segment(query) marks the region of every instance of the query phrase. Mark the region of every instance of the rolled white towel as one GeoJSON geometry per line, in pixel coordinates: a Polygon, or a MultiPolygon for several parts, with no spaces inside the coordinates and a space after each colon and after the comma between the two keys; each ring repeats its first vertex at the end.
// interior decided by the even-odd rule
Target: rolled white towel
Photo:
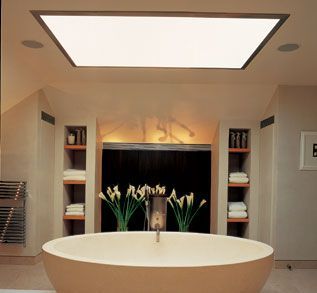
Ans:
{"type": "Polygon", "coordinates": [[[245,211],[229,211],[228,214],[228,218],[247,218],[248,216],[247,212],[245,211]]]}
{"type": "Polygon", "coordinates": [[[64,175],[63,180],[72,180],[77,181],[78,179],[78,181],[82,180],[86,180],[86,176],[84,175],[75,175],[71,176],[65,176],[64,175]]]}
{"type": "Polygon", "coordinates": [[[247,178],[229,177],[229,182],[232,183],[248,183],[249,181],[249,179],[247,178]]]}
{"type": "Polygon", "coordinates": [[[84,175],[86,174],[86,170],[76,169],[67,169],[63,172],[64,176],[69,176],[84,175]]]}
{"type": "Polygon", "coordinates": [[[245,203],[243,202],[228,202],[228,211],[246,211],[247,209],[247,207],[245,203]]]}
{"type": "Polygon", "coordinates": [[[71,212],[84,212],[84,207],[68,207],[67,206],[66,211],[71,212]]]}
{"type": "Polygon", "coordinates": [[[69,211],[65,212],[65,215],[85,215],[85,213],[83,212],[67,212],[69,211]]]}

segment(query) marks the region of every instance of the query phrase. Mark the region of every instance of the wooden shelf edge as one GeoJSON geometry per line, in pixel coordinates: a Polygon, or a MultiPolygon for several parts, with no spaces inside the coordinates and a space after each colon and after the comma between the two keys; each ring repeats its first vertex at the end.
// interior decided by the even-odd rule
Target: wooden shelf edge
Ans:
{"type": "Polygon", "coordinates": [[[64,145],[64,149],[75,150],[86,150],[86,145],[64,145]]]}
{"type": "Polygon", "coordinates": [[[250,153],[251,151],[251,149],[249,148],[229,148],[229,153],[250,153]]]}
{"type": "Polygon", "coordinates": [[[250,183],[228,183],[228,187],[250,187],[250,183]]]}
{"type": "Polygon", "coordinates": [[[83,215],[64,215],[63,218],[65,220],[83,220],[83,221],[85,220],[85,216],[83,215]]]}
{"type": "Polygon", "coordinates": [[[227,222],[230,223],[247,223],[249,222],[249,218],[227,218],[227,222]]]}
{"type": "Polygon", "coordinates": [[[76,185],[82,185],[86,184],[86,181],[84,180],[63,180],[63,183],[66,185],[73,185],[71,184],[76,185]]]}

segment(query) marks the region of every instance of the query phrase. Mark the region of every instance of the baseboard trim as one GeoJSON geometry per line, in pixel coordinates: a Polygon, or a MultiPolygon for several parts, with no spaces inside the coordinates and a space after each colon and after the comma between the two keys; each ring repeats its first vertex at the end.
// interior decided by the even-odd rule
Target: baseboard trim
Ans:
{"type": "Polygon", "coordinates": [[[42,260],[41,253],[35,256],[0,256],[0,264],[19,265],[33,265],[38,263],[42,260]]]}
{"type": "Polygon", "coordinates": [[[275,260],[275,264],[274,267],[278,269],[317,269],[317,260],[275,260]]]}

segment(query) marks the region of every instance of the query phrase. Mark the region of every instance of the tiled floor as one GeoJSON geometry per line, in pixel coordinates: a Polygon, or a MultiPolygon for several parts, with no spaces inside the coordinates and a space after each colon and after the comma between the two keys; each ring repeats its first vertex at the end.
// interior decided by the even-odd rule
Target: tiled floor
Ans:
{"type": "MultiPolygon", "coordinates": [[[[25,292],[32,293],[30,292],[43,293],[51,293],[53,288],[47,277],[42,263],[34,265],[0,265],[0,293],[20,293],[25,292]],[[18,290],[3,290],[5,289],[20,289],[18,290]],[[39,291],[25,291],[27,290],[41,290],[39,291]]],[[[298,270],[288,271],[289,270],[275,269],[272,273],[262,292],[263,293],[317,293],[317,269],[298,270]]]]}

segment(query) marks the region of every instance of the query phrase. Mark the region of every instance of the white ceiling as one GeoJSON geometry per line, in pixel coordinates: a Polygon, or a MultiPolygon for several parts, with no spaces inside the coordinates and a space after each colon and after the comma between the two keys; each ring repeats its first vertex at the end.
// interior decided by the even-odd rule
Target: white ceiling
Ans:
{"type": "MultiPolygon", "coordinates": [[[[139,115],[141,111],[161,115],[163,110],[156,111],[155,105],[165,107],[175,117],[191,125],[195,125],[197,137],[201,131],[211,137],[217,120],[227,118],[260,119],[278,84],[317,85],[317,39],[316,35],[317,21],[317,0],[290,0],[286,1],[266,0],[225,0],[221,1],[207,0],[165,0],[157,1],[141,0],[127,1],[113,0],[3,0],[2,18],[2,111],[6,110],[39,88],[45,89],[54,111],[70,111],[71,103],[75,99],[81,109],[88,109],[91,115],[95,114],[102,123],[102,132],[107,133],[112,124],[117,125],[126,114],[128,105],[132,105],[129,110],[129,116],[139,115]],[[28,10],[93,10],[116,11],[170,11],[215,12],[288,13],[290,17],[245,70],[185,69],[92,68],[73,68],[28,10]],[[301,47],[298,51],[287,53],[277,52],[277,46],[290,42],[300,43],[301,47]],[[21,40],[32,39],[43,42],[44,48],[36,50],[22,47],[21,40]],[[187,106],[183,109],[192,109],[192,114],[181,115],[177,105],[184,100],[187,106]]],[[[201,134],[202,139],[197,139],[197,142],[206,141],[205,134],[201,134]]]]}

